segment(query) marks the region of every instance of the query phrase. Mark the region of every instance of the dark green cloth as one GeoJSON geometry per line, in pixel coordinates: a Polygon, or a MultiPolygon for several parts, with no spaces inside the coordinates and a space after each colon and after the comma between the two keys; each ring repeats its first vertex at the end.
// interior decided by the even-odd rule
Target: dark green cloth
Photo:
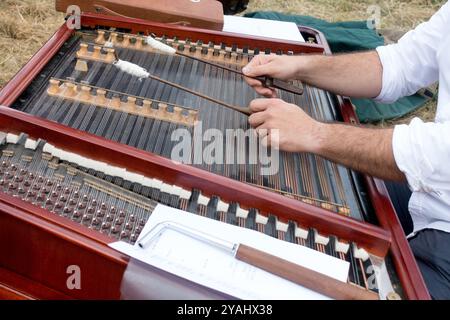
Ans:
{"type": "MultiPolygon", "coordinates": [[[[299,25],[310,27],[321,31],[325,36],[333,53],[340,53],[375,49],[376,47],[384,44],[384,39],[375,30],[367,28],[367,21],[359,21],[337,22],[333,23],[323,20],[308,16],[298,15],[290,15],[273,12],[262,12],[245,13],[246,17],[293,22],[299,25]]],[[[356,107],[357,114],[361,122],[377,122],[403,116],[408,113],[421,107],[428,99],[418,94],[409,97],[405,97],[392,104],[383,104],[367,99],[352,99],[352,102],[356,107]]]]}

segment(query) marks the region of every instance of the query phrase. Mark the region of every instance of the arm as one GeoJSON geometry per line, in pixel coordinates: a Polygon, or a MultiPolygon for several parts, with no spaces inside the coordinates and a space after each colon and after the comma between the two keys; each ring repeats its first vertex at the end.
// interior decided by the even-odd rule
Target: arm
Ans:
{"type": "MultiPolygon", "coordinates": [[[[421,88],[429,85],[438,80],[438,70],[437,53],[444,37],[447,33],[450,16],[450,2],[448,2],[428,21],[421,24],[414,30],[407,33],[397,44],[386,46],[378,47],[376,51],[333,56],[313,55],[291,56],[263,55],[257,56],[243,69],[243,73],[249,76],[261,76],[266,75],[285,80],[297,79],[314,86],[339,94],[353,97],[372,98],[385,102],[392,102],[403,96],[411,95],[421,88]]],[[[246,78],[247,82],[259,93],[267,97],[275,97],[275,91],[262,87],[259,81],[246,78]]]]}
{"type": "Polygon", "coordinates": [[[286,151],[293,152],[307,152],[319,155],[353,169],[382,179],[402,181],[406,178],[410,187],[413,191],[422,191],[440,196],[440,191],[450,191],[450,167],[448,163],[450,156],[450,121],[439,123],[424,123],[416,117],[409,125],[399,125],[392,129],[374,129],[335,123],[322,123],[313,119],[297,106],[278,99],[256,99],[249,105],[253,112],[249,119],[250,124],[256,129],[262,140],[263,144],[272,145],[286,151]]]}
{"type": "MultiPolygon", "coordinates": [[[[256,76],[267,75],[284,80],[288,80],[297,79],[314,86],[319,87],[337,94],[356,97],[374,98],[380,93],[382,80],[382,68],[380,60],[376,51],[331,56],[317,55],[291,56],[278,56],[274,55],[266,56],[256,56],[243,70],[244,74],[251,76],[256,76]]],[[[267,88],[262,87],[260,82],[252,79],[246,78],[247,82],[259,93],[267,97],[276,97],[275,92],[267,88]]]]}
{"type": "Polygon", "coordinates": [[[396,180],[405,180],[405,177],[396,164],[392,145],[393,129],[371,129],[334,123],[321,123],[311,118],[297,106],[278,99],[257,99],[252,101],[250,107],[254,113],[250,116],[249,121],[252,126],[256,128],[264,144],[276,146],[283,150],[293,152],[307,152],[316,154],[355,170],[369,174],[383,179],[396,180]]]}

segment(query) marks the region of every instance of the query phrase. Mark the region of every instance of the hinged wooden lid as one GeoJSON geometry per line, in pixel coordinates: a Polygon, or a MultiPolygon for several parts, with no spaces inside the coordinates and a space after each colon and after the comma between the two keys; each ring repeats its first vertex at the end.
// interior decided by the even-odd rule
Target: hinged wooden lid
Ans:
{"type": "Polygon", "coordinates": [[[174,0],[170,1],[164,0],[130,0],[126,1],[120,0],[55,0],[55,6],[57,11],[67,13],[68,6],[75,5],[81,8],[81,12],[86,12],[125,17],[142,19],[150,21],[167,23],[222,31],[223,25],[223,6],[219,1],[211,0],[174,0]]]}

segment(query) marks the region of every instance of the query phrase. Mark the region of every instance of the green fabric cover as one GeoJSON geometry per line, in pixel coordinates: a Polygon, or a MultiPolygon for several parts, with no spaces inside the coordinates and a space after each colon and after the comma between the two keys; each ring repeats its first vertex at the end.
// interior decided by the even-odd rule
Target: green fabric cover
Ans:
{"type": "MultiPolygon", "coordinates": [[[[384,44],[384,39],[374,30],[367,28],[367,21],[357,21],[339,22],[331,23],[323,20],[308,16],[298,15],[290,15],[273,12],[267,12],[260,11],[245,14],[246,17],[294,22],[298,25],[307,26],[321,31],[325,36],[333,53],[339,53],[366,50],[375,49],[376,47],[384,44]]],[[[361,122],[377,122],[403,116],[408,113],[421,107],[428,99],[418,94],[412,96],[402,98],[392,104],[383,104],[367,99],[351,99],[356,108],[357,114],[361,122]]]]}

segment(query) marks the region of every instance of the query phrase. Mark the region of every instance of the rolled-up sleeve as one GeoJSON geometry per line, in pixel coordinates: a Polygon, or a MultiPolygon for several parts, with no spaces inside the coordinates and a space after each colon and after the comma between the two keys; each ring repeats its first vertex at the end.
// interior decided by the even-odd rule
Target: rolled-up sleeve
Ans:
{"type": "Polygon", "coordinates": [[[450,121],[441,123],[424,123],[419,118],[414,118],[409,125],[398,125],[394,128],[393,141],[393,151],[396,163],[398,167],[405,175],[412,191],[437,192],[446,190],[450,190],[450,138],[450,121]]]}
{"type": "Polygon", "coordinates": [[[382,83],[382,90],[375,100],[386,103],[391,103],[404,96],[412,95],[422,88],[428,86],[437,81],[439,76],[438,63],[436,55],[438,49],[449,28],[450,4],[448,1],[429,21],[421,24],[415,29],[407,33],[395,44],[378,47],[376,50],[379,56],[383,68],[382,83]]]}

